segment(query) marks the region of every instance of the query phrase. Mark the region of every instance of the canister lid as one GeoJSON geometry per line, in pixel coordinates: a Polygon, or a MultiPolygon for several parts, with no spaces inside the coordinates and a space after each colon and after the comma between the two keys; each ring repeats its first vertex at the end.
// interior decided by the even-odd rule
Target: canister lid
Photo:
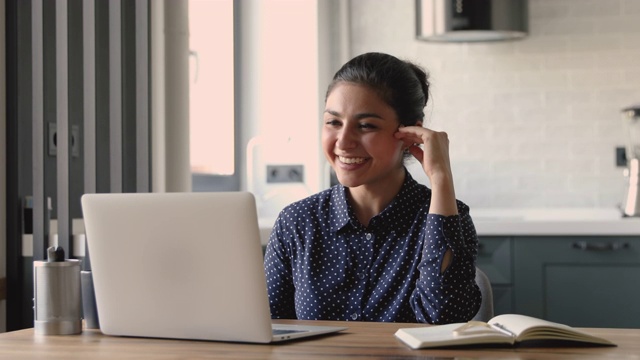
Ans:
{"type": "Polygon", "coordinates": [[[59,246],[52,246],[47,249],[47,261],[50,262],[57,262],[64,261],[65,259],[65,253],[63,248],[59,246]]]}

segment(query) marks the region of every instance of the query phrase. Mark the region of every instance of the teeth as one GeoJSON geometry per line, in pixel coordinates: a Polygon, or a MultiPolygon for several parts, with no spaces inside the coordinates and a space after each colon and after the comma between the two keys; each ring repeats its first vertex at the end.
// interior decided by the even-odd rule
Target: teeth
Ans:
{"type": "Polygon", "coordinates": [[[341,162],[348,164],[360,164],[364,162],[365,160],[365,158],[349,158],[340,156],[338,157],[341,162]]]}

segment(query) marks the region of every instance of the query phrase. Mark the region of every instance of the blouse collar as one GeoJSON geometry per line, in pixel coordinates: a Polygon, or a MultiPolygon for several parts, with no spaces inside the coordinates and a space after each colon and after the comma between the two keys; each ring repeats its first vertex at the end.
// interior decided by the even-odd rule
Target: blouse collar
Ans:
{"type": "MultiPolygon", "coordinates": [[[[402,186],[399,192],[385,209],[379,214],[372,218],[368,228],[374,229],[385,224],[393,224],[395,219],[401,215],[406,216],[408,211],[415,207],[416,202],[427,201],[415,198],[415,188],[421,185],[409,174],[405,167],[405,178],[402,186]]],[[[343,229],[350,224],[353,228],[362,227],[355,215],[353,208],[348,200],[347,194],[348,188],[340,184],[332,187],[330,198],[331,205],[330,210],[330,224],[332,232],[337,232],[343,229]]]]}

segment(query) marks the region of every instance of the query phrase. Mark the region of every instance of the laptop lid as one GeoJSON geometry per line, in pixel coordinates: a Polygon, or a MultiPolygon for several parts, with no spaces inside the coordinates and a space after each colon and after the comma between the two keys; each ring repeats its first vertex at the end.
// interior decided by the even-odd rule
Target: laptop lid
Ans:
{"type": "MultiPolygon", "coordinates": [[[[84,194],[81,199],[88,245],[91,260],[97,307],[101,331],[109,335],[268,343],[273,339],[256,210],[255,198],[248,192],[218,192],[214,193],[162,193],[84,194]]],[[[344,328],[322,329],[330,333],[344,328]]],[[[282,339],[297,337],[284,335],[282,339]]],[[[297,331],[302,335],[308,331],[297,331]]]]}

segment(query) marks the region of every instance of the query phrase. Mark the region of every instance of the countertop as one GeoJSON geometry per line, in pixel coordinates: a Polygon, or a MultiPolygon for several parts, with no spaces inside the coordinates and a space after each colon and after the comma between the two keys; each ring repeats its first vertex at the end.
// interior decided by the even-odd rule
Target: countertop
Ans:
{"type": "Polygon", "coordinates": [[[528,208],[526,209],[471,209],[471,213],[478,235],[483,236],[514,236],[518,235],[527,236],[552,236],[557,235],[564,236],[581,235],[606,236],[610,235],[627,236],[640,235],[640,217],[623,217],[620,209],[614,208],[528,208]]]}
{"type": "MultiPolygon", "coordinates": [[[[501,208],[471,208],[470,212],[479,236],[615,236],[640,236],[640,217],[623,217],[620,209],[614,208],[523,208],[519,209],[501,208]]],[[[275,219],[260,219],[261,240],[263,244],[267,243],[275,219]]]]}

